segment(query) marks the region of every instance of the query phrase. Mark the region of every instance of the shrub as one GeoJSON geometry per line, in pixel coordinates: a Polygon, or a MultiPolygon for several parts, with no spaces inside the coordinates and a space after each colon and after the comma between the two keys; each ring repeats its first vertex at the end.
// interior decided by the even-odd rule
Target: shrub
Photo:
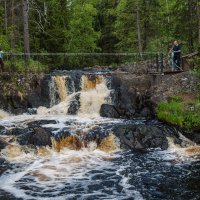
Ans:
{"type": "Polygon", "coordinates": [[[200,104],[199,100],[198,100],[192,104],[184,104],[184,103],[180,98],[174,97],[168,102],[161,102],[158,106],[156,110],[157,115],[158,119],[162,120],[163,121],[189,129],[196,129],[200,128],[200,104]]]}
{"type": "Polygon", "coordinates": [[[6,70],[8,71],[21,72],[41,72],[46,71],[48,70],[48,66],[44,64],[41,63],[41,62],[33,60],[34,59],[28,59],[30,60],[26,61],[22,59],[10,59],[12,60],[5,61],[6,70]]]}

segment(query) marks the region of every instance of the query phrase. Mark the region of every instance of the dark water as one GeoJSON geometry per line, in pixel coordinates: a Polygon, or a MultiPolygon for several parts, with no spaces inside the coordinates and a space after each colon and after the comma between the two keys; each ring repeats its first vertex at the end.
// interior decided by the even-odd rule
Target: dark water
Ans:
{"type": "MultiPolygon", "coordinates": [[[[91,158],[86,158],[84,162],[79,165],[70,165],[71,174],[64,174],[64,171],[59,173],[64,176],[59,177],[53,181],[40,181],[32,177],[30,173],[44,166],[44,162],[53,163],[50,161],[39,160],[27,163],[20,163],[13,165],[12,169],[5,175],[0,178],[5,180],[5,185],[9,185],[8,179],[15,179],[15,181],[10,183],[13,195],[0,191],[0,199],[81,199],[87,200],[100,199],[121,199],[125,200],[132,199],[137,200],[144,199],[159,200],[163,199],[170,200],[196,200],[200,199],[200,160],[182,155],[172,150],[163,151],[159,150],[151,150],[147,151],[135,151],[119,152],[116,156],[112,156],[112,159],[103,159],[94,154],[86,155],[91,158]],[[13,196],[21,196],[23,198],[17,198],[13,196]]],[[[73,157],[82,156],[84,157],[87,153],[82,154],[77,152],[73,157]]],[[[54,161],[59,163],[61,160],[58,158],[54,161]]],[[[4,184],[1,179],[0,184],[4,184]]],[[[45,173],[46,168],[42,173],[45,173]]]]}
{"type": "MultiPolygon", "coordinates": [[[[2,150],[0,157],[0,200],[99,200],[97,199],[109,200],[200,200],[200,158],[189,155],[182,149],[172,145],[168,150],[161,150],[157,149],[142,151],[127,151],[119,149],[114,153],[106,153],[97,149],[93,142],[86,148],[78,151],[70,150],[66,148],[59,152],[57,152],[50,148],[43,148],[41,155],[35,152],[36,148],[23,147],[23,151],[15,139],[10,139],[13,146],[10,150],[2,150]],[[2,158],[8,160],[3,163],[2,158]]],[[[111,96],[111,80],[109,74],[101,72],[104,76],[98,77],[95,72],[95,76],[82,77],[82,72],[73,71],[69,72],[57,71],[54,75],[68,75],[65,77],[53,77],[50,85],[51,103],[52,109],[43,108],[37,109],[38,115],[28,116],[30,115],[13,116],[0,121],[0,126],[7,128],[2,131],[2,137],[14,137],[11,135],[6,135],[6,131],[10,129],[18,129],[14,136],[21,134],[26,136],[25,130],[35,126],[50,131],[53,138],[59,138],[66,134],[70,133],[71,135],[86,136],[93,141],[93,135],[98,135],[103,137],[108,136],[115,126],[133,124],[149,124],[145,120],[141,121],[116,120],[103,118],[99,118],[99,111],[102,103],[108,103],[112,100],[111,96]],[[67,113],[76,114],[76,116],[68,116],[67,113]],[[85,102],[90,102],[86,105],[85,106],[85,102]],[[66,96],[62,95],[66,92],[66,96]],[[95,114],[93,118],[91,114],[95,114]]],[[[26,139],[22,138],[24,144],[26,139]]]]}

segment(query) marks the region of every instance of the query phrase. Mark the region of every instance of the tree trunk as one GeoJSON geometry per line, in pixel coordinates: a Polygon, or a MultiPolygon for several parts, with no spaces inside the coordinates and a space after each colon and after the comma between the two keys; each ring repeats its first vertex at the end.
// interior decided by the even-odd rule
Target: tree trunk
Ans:
{"type": "Polygon", "coordinates": [[[11,0],[11,8],[10,12],[11,16],[12,29],[11,42],[11,48],[14,48],[15,44],[15,22],[14,17],[15,19],[14,12],[14,0],[11,0]]]}
{"type": "Polygon", "coordinates": [[[136,18],[137,28],[138,42],[138,46],[139,52],[142,56],[142,46],[141,35],[140,20],[139,5],[138,1],[136,7],[136,18]]]}
{"type": "Polygon", "coordinates": [[[4,0],[4,15],[5,27],[5,31],[7,37],[8,29],[8,22],[7,9],[7,0],[4,0]]]}
{"type": "Polygon", "coordinates": [[[24,51],[26,55],[25,58],[28,59],[30,58],[30,49],[29,36],[29,32],[28,17],[28,0],[22,0],[23,14],[23,22],[24,36],[23,34],[24,38],[24,51]]]}
{"type": "Polygon", "coordinates": [[[197,0],[197,10],[198,14],[197,12],[198,16],[198,37],[199,47],[200,45],[200,4],[199,0],[197,0]]]}

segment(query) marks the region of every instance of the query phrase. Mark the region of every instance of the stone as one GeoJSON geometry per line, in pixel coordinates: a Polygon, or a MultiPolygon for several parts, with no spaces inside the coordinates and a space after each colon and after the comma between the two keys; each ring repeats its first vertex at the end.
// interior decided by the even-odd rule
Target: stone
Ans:
{"type": "Polygon", "coordinates": [[[80,94],[76,94],[73,99],[70,103],[68,110],[68,114],[72,115],[76,115],[77,114],[80,107],[80,94]]]}
{"type": "Polygon", "coordinates": [[[0,150],[4,149],[8,144],[0,138],[0,150]]]}
{"type": "Polygon", "coordinates": [[[100,116],[104,117],[113,118],[119,118],[120,116],[119,114],[113,105],[103,104],[101,107],[100,112],[100,116]]]}
{"type": "Polygon", "coordinates": [[[129,125],[120,125],[114,128],[113,133],[119,138],[121,143],[121,147],[127,149],[141,149],[156,148],[167,149],[168,147],[168,142],[167,137],[162,128],[155,126],[157,125],[152,125],[150,126],[142,124],[138,125],[131,124],[129,125]]]}
{"type": "Polygon", "coordinates": [[[57,124],[57,121],[55,120],[36,120],[38,121],[34,121],[30,122],[27,124],[29,128],[38,127],[43,126],[41,125],[53,124],[57,124]]]}
{"type": "Polygon", "coordinates": [[[115,92],[112,96],[113,103],[116,110],[119,114],[121,117],[125,118],[129,118],[129,119],[137,117],[145,117],[149,118],[152,117],[153,113],[151,112],[152,108],[152,105],[150,101],[150,93],[148,93],[148,91],[151,86],[150,77],[146,75],[142,75],[138,76],[131,74],[125,74],[121,72],[118,71],[112,74],[112,88],[115,92]]]}
{"type": "Polygon", "coordinates": [[[0,125],[0,135],[4,134],[6,131],[5,127],[0,125]]]}
{"type": "Polygon", "coordinates": [[[28,143],[33,145],[36,146],[49,146],[53,145],[51,143],[51,134],[49,132],[42,128],[38,127],[37,128],[33,128],[33,134],[31,135],[30,136],[28,140],[28,143]]]}

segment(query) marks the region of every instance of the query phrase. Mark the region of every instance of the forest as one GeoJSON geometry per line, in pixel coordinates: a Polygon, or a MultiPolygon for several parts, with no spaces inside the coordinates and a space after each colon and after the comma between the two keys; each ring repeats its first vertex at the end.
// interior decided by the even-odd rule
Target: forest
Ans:
{"type": "MultiPolygon", "coordinates": [[[[130,53],[161,52],[166,54],[171,46],[173,40],[178,40],[182,46],[182,50],[184,54],[190,53],[198,50],[200,39],[200,4],[198,0],[97,0],[1,0],[0,15],[0,47],[4,52],[11,53],[26,53],[30,58],[32,53],[130,53]]],[[[43,61],[49,65],[68,62],[72,65],[91,62],[91,58],[75,57],[65,58],[53,55],[55,56],[46,58],[45,56],[32,59],[43,61]]],[[[108,65],[116,61],[116,58],[109,58],[108,65]]],[[[91,64],[95,64],[94,60],[91,64]]]]}

